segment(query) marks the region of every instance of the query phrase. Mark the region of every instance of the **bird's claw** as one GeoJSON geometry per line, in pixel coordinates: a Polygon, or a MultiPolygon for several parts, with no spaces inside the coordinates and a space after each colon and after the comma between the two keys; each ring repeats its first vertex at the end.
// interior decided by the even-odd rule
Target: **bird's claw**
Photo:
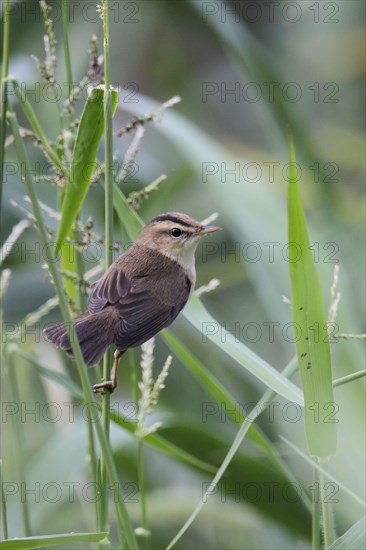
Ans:
{"type": "Polygon", "coordinates": [[[105,394],[107,389],[111,394],[114,391],[115,387],[113,380],[109,380],[98,384],[93,385],[92,388],[94,393],[105,394]]]}
{"type": "Polygon", "coordinates": [[[118,365],[120,357],[125,352],[122,350],[116,350],[114,354],[114,362],[113,367],[111,373],[111,380],[104,381],[98,384],[93,385],[92,389],[94,393],[106,394],[106,389],[110,394],[114,391],[117,386],[118,365]]]}

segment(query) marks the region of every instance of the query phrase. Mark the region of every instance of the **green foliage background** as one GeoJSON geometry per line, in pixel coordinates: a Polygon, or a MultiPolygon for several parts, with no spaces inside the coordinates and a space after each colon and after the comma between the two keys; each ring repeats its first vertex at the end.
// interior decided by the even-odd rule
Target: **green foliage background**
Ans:
{"type": "MultiPolygon", "coordinates": [[[[217,276],[222,284],[202,300],[220,326],[239,333],[241,341],[280,371],[296,351],[283,329],[291,320],[290,308],[282,302],[282,295],[290,296],[289,266],[283,253],[287,242],[286,206],[288,149],[285,125],[292,127],[301,174],[299,185],[327,308],[335,260],[340,264],[338,333],[364,333],[365,274],[364,201],[364,4],[358,1],[316,2],[287,2],[231,2],[146,1],[111,2],[111,79],[122,90],[114,121],[115,129],[128,123],[133,116],[145,114],[176,94],[183,101],[147,128],[133,173],[128,176],[122,189],[125,194],[136,191],[165,172],[168,180],[142,204],[139,214],[145,221],[166,210],[183,211],[200,220],[217,210],[223,231],[200,248],[197,255],[198,286],[217,276]],[[216,173],[205,178],[207,167],[216,173]]],[[[32,534],[95,531],[94,505],[84,491],[88,482],[87,429],[80,405],[71,416],[71,394],[35,371],[27,361],[15,358],[8,367],[16,371],[23,414],[22,448],[27,488],[35,488],[41,498],[30,497],[32,534]],[[56,402],[63,412],[57,423],[47,420],[47,403],[56,402]],[[47,482],[63,488],[59,499],[43,492],[47,482]],[[71,500],[68,483],[76,482],[75,498],[71,500]]],[[[230,466],[225,479],[177,548],[292,548],[310,545],[311,517],[303,502],[288,490],[288,482],[260,448],[246,439],[230,466]]],[[[233,412],[214,405],[212,398],[176,357],[153,419],[164,423],[158,433],[199,459],[218,468],[235,436],[234,420],[263,394],[265,387],[198,332],[183,318],[177,319],[172,330],[234,396],[237,405],[233,412]]],[[[202,495],[211,475],[148,447],[145,456],[147,499],[153,548],[164,547],[187,518],[202,495]]],[[[21,82],[50,140],[59,133],[57,106],[51,101],[30,54],[43,58],[43,22],[36,1],[12,3],[10,72],[21,82]]],[[[364,499],[364,379],[336,388],[338,449],[329,466],[332,475],[364,499]]],[[[35,229],[28,228],[5,262],[13,272],[3,306],[9,329],[55,294],[42,266],[45,262],[35,229]]],[[[294,408],[277,396],[273,417],[264,414],[258,423],[293,472],[298,492],[311,494],[312,476],[310,467],[279,440],[279,434],[306,450],[303,420],[293,421],[294,408]]],[[[102,52],[102,29],[92,1],[75,5],[69,28],[74,81],[79,81],[88,69],[88,42],[95,33],[102,52]]],[[[130,497],[126,503],[135,527],[140,524],[139,495],[136,486],[136,441],[128,432],[112,424],[112,437],[121,483],[130,497]]],[[[17,161],[12,146],[7,152],[2,223],[2,241],[24,214],[12,201],[28,209],[19,173],[11,174],[17,161]]],[[[363,342],[339,340],[331,345],[333,379],[365,368],[363,342]]],[[[74,372],[63,356],[44,343],[38,331],[23,335],[20,347],[57,372],[74,372]]],[[[333,507],[339,535],[361,518],[364,509],[336,486],[333,507]]],[[[1,428],[5,480],[19,480],[14,453],[14,427],[9,416],[1,428]]],[[[92,215],[96,232],[104,235],[103,187],[93,185],[81,211],[82,222],[92,215]]],[[[125,416],[133,412],[130,366],[120,370],[120,386],[110,402],[125,416]]],[[[60,3],[51,1],[58,44],[58,83],[65,81],[60,3]]],[[[20,492],[8,500],[9,535],[22,536],[20,492]]],[[[57,210],[56,186],[46,182],[36,183],[38,198],[57,210]]],[[[162,364],[170,350],[165,341],[157,338],[156,365],[162,364]]],[[[42,152],[28,148],[36,171],[47,167],[42,152]]],[[[129,137],[114,139],[119,162],[131,142],[129,137]]],[[[126,244],[126,234],[116,222],[115,236],[120,252],[126,244]]],[[[11,95],[22,125],[28,125],[11,95]]],[[[46,321],[60,319],[56,308],[46,321]]]]}

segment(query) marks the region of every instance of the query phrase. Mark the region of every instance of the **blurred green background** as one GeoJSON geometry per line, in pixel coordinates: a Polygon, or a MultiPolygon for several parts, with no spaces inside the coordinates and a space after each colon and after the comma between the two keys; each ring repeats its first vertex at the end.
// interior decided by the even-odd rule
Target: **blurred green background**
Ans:
{"type": "MultiPolygon", "coordinates": [[[[202,300],[219,325],[236,333],[243,342],[280,371],[296,351],[285,331],[292,313],[281,297],[291,295],[286,255],[287,229],[286,201],[288,152],[286,129],[292,128],[297,155],[301,192],[307,214],[310,236],[324,291],[325,303],[329,308],[334,265],[340,263],[338,333],[363,333],[365,324],[364,87],[364,3],[357,1],[238,2],[150,1],[111,1],[111,79],[121,89],[119,106],[113,123],[116,130],[137,115],[147,114],[172,96],[179,95],[183,101],[148,126],[132,173],[127,177],[123,190],[126,194],[139,189],[164,173],[168,178],[138,211],[145,221],[165,210],[183,211],[200,220],[217,211],[223,231],[197,251],[197,287],[216,277],[222,284],[202,300]]],[[[70,396],[56,384],[38,375],[26,361],[14,359],[23,413],[3,416],[2,442],[5,480],[20,482],[13,460],[13,417],[23,423],[27,487],[36,490],[30,497],[32,534],[95,530],[94,506],[82,491],[88,482],[86,424],[79,406],[70,421],[70,396]],[[60,419],[50,422],[45,411],[49,402],[57,403],[60,419]],[[75,499],[70,499],[69,484],[76,482],[75,499]],[[52,481],[56,492],[44,488],[52,481]]],[[[286,482],[261,451],[246,440],[233,461],[222,485],[176,548],[304,548],[310,545],[310,515],[300,500],[286,494],[286,482]]],[[[235,427],[223,410],[204,416],[213,401],[176,357],[153,419],[162,421],[161,433],[190,453],[218,467],[235,436],[235,427]]],[[[149,514],[153,549],[166,545],[198,502],[210,476],[150,449],[145,453],[149,514]]],[[[12,2],[10,72],[22,83],[50,140],[59,133],[56,104],[48,98],[31,53],[42,59],[44,28],[37,1],[12,2]]],[[[3,307],[8,330],[54,295],[46,274],[35,228],[26,229],[4,264],[12,272],[3,307]]],[[[332,474],[364,498],[364,380],[334,390],[338,406],[338,452],[329,465],[332,474]]],[[[233,394],[239,406],[250,408],[266,389],[180,318],[174,323],[174,331],[233,394]]],[[[303,423],[286,418],[287,403],[279,397],[273,419],[265,414],[259,423],[295,474],[298,490],[311,492],[312,481],[310,467],[279,440],[279,433],[306,450],[303,423]]],[[[96,1],[69,2],[70,39],[74,81],[79,82],[88,69],[88,42],[95,33],[102,52],[102,27],[96,13],[96,1]]],[[[27,215],[14,202],[29,211],[12,146],[7,149],[1,241],[5,242],[13,226],[27,215]]],[[[333,378],[364,369],[364,344],[359,341],[338,341],[332,345],[333,378]]],[[[130,435],[113,426],[112,433],[122,484],[136,483],[136,443],[130,435]]],[[[65,357],[42,341],[40,327],[22,336],[21,347],[57,371],[66,372],[65,357]]],[[[340,535],[361,517],[363,508],[335,486],[334,511],[340,535]]],[[[103,188],[92,186],[80,217],[84,222],[92,215],[96,233],[104,234],[103,188]]],[[[64,99],[66,90],[60,2],[50,2],[57,40],[57,77],[64,99]]],[[[121,368],[119,389],[112,397],[112,404],[127,415],[132,396],[130,372],[121,368]]],[[[8,500],[10,536],[21,536],[20,486],[8,500]]],[[[36,184],[39,199],[56,209],[56,185],[43,181],[36,184]]],[[[116,162],[120,162],[131,141],[128,136],[115,139],[116,162]]],[[[36,173],[47,165],[39,149],[28,148],[36,173]]],[[[138,489],[127,504],[135,525],[139,525],[138,489]]],[[[170,350],[157,337],[156,367],[162,364],[170,350]]],[[[115,240],[124,247],[124,236],[116,225],[115,240]]],[[[57,308],[41,324],[60,318],[57,308]]],[[[22,124],[29,127],[12,97],[22,124]]],[[[83,101],[76,106],[81,114],[83,101]]]]}

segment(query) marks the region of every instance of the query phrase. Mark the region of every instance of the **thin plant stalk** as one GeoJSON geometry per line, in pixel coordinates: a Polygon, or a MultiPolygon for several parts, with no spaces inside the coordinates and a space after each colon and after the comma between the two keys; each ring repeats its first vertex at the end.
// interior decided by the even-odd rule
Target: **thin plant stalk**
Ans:
{"type": "MultiPolygon", "coordinates": [[[[147,541],[148,531],[147,508],[146,504],[145,483],[144,473],[143,456],[143,439],[138,436],[137,443],[137,479],[140,498],[141,514],[141,524],[144,531],[143,536],[145,540],[145,549],[148,545],[147,541]]],[[[133,359],[133,350],[131,350],[131,362],[133,363],[132,367],[133,395],[136,408],[137,418],[138,416],[139,399],[138,376],[136,363],[133,359]]]]}
{"type": "Polygon", "coordinates": [[[305,461],[322,474],[325,479],[334,483],[347,494],[356,502],[366,509],[366,503],[364,499],[360,496],[350,489],[342,482],[323,467],[320,464],[315,458],[311,457],[300,449],[293,443],[283,436],[279,434],[279,439],[281,440],[301,457],[305,461]]]}
{"type": "MultiPolygon", "coordinates": [[[[67,12],[68,0],[62,0],[62,16],[63,28],[64,50],[65,57],[66,79],[68,97],[70,96],[72,91],[72,69],[70,53],[69,38],[68,11],[67,12]]],[[[75,250],[75,261],[76,271],[81,281],[83,279],[84,273],[83,265],[81,255],[78,250],[75,250]]],[[[77,297],[78,302],[77,304],[80,311],[84,310],[86,306],[86,302],[84,294],[79,290],[77,297]]],[[[73,232],[74,239],[77,241],[80,233],[75,229],[73,232]]]]}
{"type": "Polygon", "coordinates": [[[64,46],[65,58],[65,62],[67,82],[66,81],[67,86],[68,96],[70,96],[72,91],[72,70],[70,52],[69,40],[68,21],[68,13],[67,8],[69,3],[68,0],[62,0],[62,12],[63,32],[64,46]]]}
{"type": "Polygon", "coordinates": [[[138,386],[138,376],[135,359],[134,349],[132,347],[126,354],[126,356],[128,363],[129,370],[131,378],[131,382],[133,395],[133,400],[135,404],[136,418],[137,423],[138,400],[139,391],[138,386]]]}
{"type": "Polygon", "coordinates": [[[319,474],[317,470],[313,467],[313,488],[312,511],[312,550],[320,550],[320,518],[321,514],[319,496],[317,488],[319,487],[319,474]]]}
{"type": "MultiPolygon", "coordinates": [[[[72,69],[70,53],[69,38],[68,13],[67,9],[68,5],[67,0],[62,0],[62,12],[63,30],[64,46],[67,89],[68,97],[70,97],[72,90],[72,69]]],[[[90,468],[90,472],[91,478],[94,483],[97,483],[97,460],[93,427],[92,423],[88,420],[87,424],[88,440],[88,457],[90,468]]],[[[85,273],[84,272],[82,259],[79,251],[75,250],[76,269],[81,281],[85,273]]],[[[83,293],[80,288],[77,295],[78,303],[78,307],[80,311],[84,311],[86,307],[86,301],[83,293]]],[[[79,236],[79,232],[75,229],[74,234],[75,240],[77,240],[79,236]]],[[[98,503],[96,500],[96,519],[97,517],[98,503]]]]}
{"type": "MultiPolygon", "coordinates": [[[[14,459],[20,486],[26,486],[25,472],[26,468],[24,457],[23,444],[25,437],[22,423],[15,418],[13,420],[13,436],[15,448],[14,459]]],[[[9,356],[9,365],[8,374],[9,386],[11,394],[11,400],[16,403],[20,403],[20,398],[16,372],[12,359],[9,356]]],[[[30,513],[27,498],[21,498],[21,507],[24,535],[27,537],[31,536],[30,513]]]]}
{"type": "MultiPolygon", "coordinates": [[[[93,425],[89,418],[87,421],[88,443],[88,458],[90,470],[90,474],[92,482],[98,486],[98,464],[97,455],[95,447],[95,441],[93,425]]],[[[98,514],[99,510],[98,505],[98,501],[96,501],[95,510],[95,519],[98,523],[98,514]]]]}
{"type": "Polygon", "coordinates": [[[106,267],[110,266],[113,260],[113,186],[114,182],[113,161],[113,138],[112,115],[112,100],[110,88],[109,63],[109,29],[108,0],[103,0],[103,7],[104,33],[104,56],[105,78],[104,112],[105,128],[105,259],[106,267]]]}
{"type": "Polygon", "coordinates": [[[333,387],[337,387],[342,385],[353,381],[363,377],[366,375],[366,370],[362,370],[357,372],[356,372],[334,380],[333,383],[333,387]]]}
{"type": "MultiPolygon", "coordinates": [[[[63,319],[67,328],[81,383],[84,397],[86,403],[94,403],[93,395],[90,387],[89,380],[78,340],[76,336],[64,291],[61,277],[56,267],[55,259],[51,253],[48,262],[48,267],[53,280],[63,319]]],[[[49,247],[47,231],[39,204],[34,190],[33,183],[30,173],[30,165],[20,133],[18,122],[15,113],[11,111],[9,119],[19,163],[22,170],[22,178],[25,184],[31,203],[43,247],[49,247]]],[[[98,407],[90,407],[90,416],[95,428],[104,458],[109,481],[119,491],[118,475],[114,461],[111,447],[99,419],[98,407]]],[[[124,548],[137,549],[134,532],[127,513],[122,494],[118,494],[114,500],[119,537],[125,540],[124,548]]]]}
{"type": "MultiPolygon", "coordinates": [[[[319,475],[320,494],[322,513],[322,530],[324,547],[327,548],[333,543],[336,537],[335,532],[334,517],[331,503],[327,495],[326,488],[327,482],[324,473],[320,470],[319,475]]],[[[319,458],[318,460],[320,465],[325,469],[326,468],[328,459],[326,458],[319,458]]]]}
{"type": "MultiPolygon", "coordinates": [[[[104,37],[104,61],[105,81],[104,104],[105,144],[105,266],[107,270],[113,260],[113,153],[112,105],[110,86],[109,49],[109,23],[108,0],[103,0],[102,9],[104,37]]],[[[101,531],[109,531],[108,502],[108,482],[105,458],[102,452],[101,457],[101,488],[102,494],[100,506],[100,527],[101,531]]],[[[102,424],[106,438],[109,439],[110,431],[110,395],[108,391],[102,396],[102,424]]],[[[112,356],[110,350],[104,355],[103,368],[103,379],[108,381],[111,377],[111,362],[112,356]]],[[[102,543],[101,547],[106,547],[102,543]]]]}
{"type": "Polygon", "coordinates": [[[145,542],[144,546],[147,550],[148,544],[148,531],[147,508],[146,501],[145,480],[144,473],[143,450],[143,438],[139,437],[137,443],[137,475],[139,491],[141,507],[141,522],[143,530],[143,535],[145,542]]]}
{"type": "Polygon", "coordinates": [[[4,491],[2,460],[0,460],[0,474],[1,496],[1,514],[2,526],[3,538],[6,539],[8,538],[8,531],[7,512],[6,499],[4,491]]]}
{"type": "MultiPolygon", "coordinates": [[[[65,59],[66,77],[67,91],[69,98],[71,94],[73,86],[72,67],[70,53],[69,37],[68,4],[68,0],[62,0],[62,15],[63,29],[64,49],[65,59]]],[[[81,281],[83,277],[84,272],[81,254],[76,250],[75,252],[76,270],[81,281]]],[[[84,294],[80,291],[78,293],[78,306],[81,312],[86,308],[86,302],[84,294]]],[[[74,237],[76,241],[79,236],[79,232],[74,229],[74,237]]]]}
{"type": "Polygon", "coordinates": [[[0,208],[0,212],[2,207],[3,170],[4,166],[5,150],[6,121],[7,99],[7,82],[9,63],[9,48],[10,26],[10,0],[3,0],[3,47],[2,66],[1,83],[0,87],[1,93],[1,109],[0,132],[0,208]]]}

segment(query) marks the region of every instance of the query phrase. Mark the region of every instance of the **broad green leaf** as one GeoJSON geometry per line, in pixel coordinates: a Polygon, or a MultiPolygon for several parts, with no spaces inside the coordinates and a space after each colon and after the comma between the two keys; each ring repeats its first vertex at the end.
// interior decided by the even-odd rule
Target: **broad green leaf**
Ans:
{"type": "Polygon", "coordinates": [[[310,246],[305,217],[300,197],[297,178],[296,161],[293,143],[290,138],[290,177],[288,199],[288,219],[289,259],[292,293],[292,313],[297,353],[305,398],[305,425],[307,441],[310,454],[320,457],[325,457],[336,452],[336,421],[334,414],[336,410],[333,393],[331,369],[330,348],[321,287],[310,246]]]}
{"type": "Polygon", "coordinates": [[[15,538],[1,541],[0,546],[2,550],[23,550],[30,549],[30,550],[43,547],[57,546],[63,544],[72,544],[86,542],[100,542],[107,538],[108,534],[107,532],[100,532],[98,533],[76,533],[52,535],[35,536],[24,538],[15,538]]]}
{"type": "Polygon", "coordinates": [[[345,533],[340,537],[330,546],[328,550],[358,550],[366,547],[366,517],[364,516],[357,522],[345,533]]]}
{"type": "MultiPolygon", "coordinates": [[[[266,385],[287,399],[303,406],[303,399],[302,392],[291,382],[243,344],[236,341],[234,337],[223,329],[208,313],[198,298],[192,295],[182,314],[200,333],[204,327],[211,329],[207,333],[207,339],[212,341],[226,353],[265,384],[266,385]]],[[[138,234],[138,230],[143,227],[143,222],[139,217],[131,208],[119,188],[115,185],[114,192],[114,204],[116,213],[132,239],[136,238],[138,234]]]]}
{"type": "MultiPolygon", "coordinates": [[[[80,123],[74,148],[71,166],[69,180],[67,184],[62,206],[62,215],[56,239],[56,251],[58,252],[72,226],[79,212],[90,185],[91,178],[96,166],[96,157],[100,141],[102,137],[104,129],[104,86],[97,86],[91,91],[84,108],[80,123]]],[[[112,111],[114,115],[118,99],[118,93],[115,89],[111,91],[112,101],[112,111]]]]}
{"type": "Polygon", "coordinates": [[[59,384],[63,387],[76,399],[81,401],[85,400],[82,392],[78,385],[68,376],[47,367],[29,353],[25,352],[16,346],[15,345],[11,352],[26,360],[35,368],[38,373],[59,384]]]}
{"type": "Polygon", "coordinates": [[[247,370],[273,391],[289,400],[303,406],[303,398],[301,390],[275,369],[246,346],[235,339],[233,335],[223,329],[219,324],[207,311],[199,299],[194,294],[189,300],[183,312],[183,314],[188,320],[199,332],[203,333],[203,338],[214,343],[228,355],[239,363],[243,368],[247,370]]]}
{"type": "MultiPolygon", "coordinates": [[[[63,272],[76,273],[76,256],[77,252],[73,245],[69,242],[63,241],[61,247],[61,267],[63,272]]],[[[64,286],[68,299],[72,300],[75,304],[77,300],[77,286],[75,283],[75,281],[68,276],[63,273],[63,278],[64,286]]],[[[67,236],[70,237],[71,241],[73,240],[73,231],[70,229],[67,236]]]]}

